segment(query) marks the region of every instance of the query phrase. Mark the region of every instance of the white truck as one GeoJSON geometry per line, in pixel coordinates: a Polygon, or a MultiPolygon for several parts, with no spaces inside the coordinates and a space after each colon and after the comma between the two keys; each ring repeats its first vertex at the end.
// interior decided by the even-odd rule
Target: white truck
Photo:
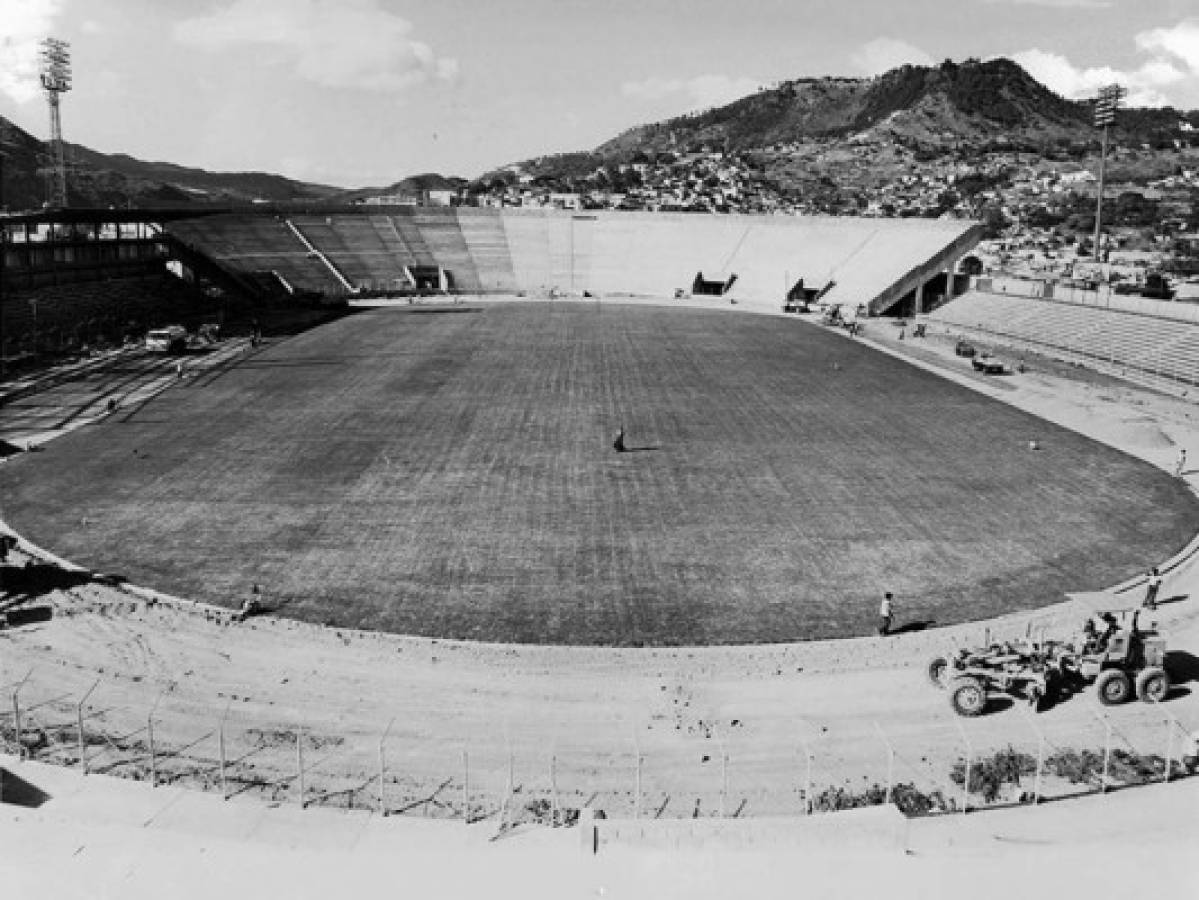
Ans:
{"type": "Polygon", "coordinates": [[[177,353],[182,352],[186,349],[188,336],[185,327],[178,325],[171,325],[166,327],[150,330],[147,334],[145,340],[145,349],[151,352],[166,353],[177,353]]]}

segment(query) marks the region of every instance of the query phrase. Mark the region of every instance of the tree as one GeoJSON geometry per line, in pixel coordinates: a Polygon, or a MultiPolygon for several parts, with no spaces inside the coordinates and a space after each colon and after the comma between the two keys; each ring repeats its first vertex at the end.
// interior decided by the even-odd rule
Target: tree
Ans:
{"type": "Polygon", "coordinates": [[[1000,206],[996,204],[985,204],[982,210],[981,218],[983,226],[983,239],[992,239],[1000,236],[1010,224],[1010,222],[1000,206]]]}

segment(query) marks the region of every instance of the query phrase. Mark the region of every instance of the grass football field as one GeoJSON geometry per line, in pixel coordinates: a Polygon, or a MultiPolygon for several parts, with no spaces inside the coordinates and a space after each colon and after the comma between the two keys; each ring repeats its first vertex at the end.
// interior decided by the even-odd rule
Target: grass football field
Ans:
{"type": "Polygon", "coordinates": [[[1199,528],[1199,502],[1173,479],[1143,462],[807,323],[729,311],[566,301],[384,309],[361,312],[268,346],[227,368],[181,382],[140,408],[126,410],[0,466],[0,512],[31,539],[74,561],[176,594],[236,607],[256,582],[281,614],[311,621],[432,636],[497,641],[614,645],[666,645],[787,641],[868,633],[884,589],[897,593],[897,623],[947,624],[1057,602],[1065,590],[1097,589],[1119,581],[1177,551],[1199,528]],[[632,452],[616,454],[611,441],[622,423],[632,452]]]}

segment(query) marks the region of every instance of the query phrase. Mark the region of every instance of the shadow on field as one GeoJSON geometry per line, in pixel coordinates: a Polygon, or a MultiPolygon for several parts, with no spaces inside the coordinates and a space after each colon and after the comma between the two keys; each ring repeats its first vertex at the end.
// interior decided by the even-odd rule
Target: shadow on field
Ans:
{"type": "Polygon", "coordinates": [[[0,592],[10,598],[22,597],[27,599],[41,596],[55,590],[74,588],[93,581],[92,573],[81,571],[68,571],[52,565],[37,563],[21,566],[0,566],[0,592]]]}
{"type": "Polygon", "coordinates": [[[0,768],[0,795],[3,803],[31,809],[38,808],[51,799],[50,795],[32,783],[5,769],[0,768]]]}
{"type": "Polygon", "coordinates": [[[990,694],[987,698],[986,706],[982,713],[983,717],[1005,711],[1013,707],[1015,700],[1011,696],[999,694],[990,694]]]}
{"type": "Polygon", "coordinates": [[[890,634],[894,635],[924,631],[936,624],[934,619],[920,620],[907,623],[891,630],[890,634]]]}
{"type": "Polygon", "coordinates": [[[1187,651],[1179,650],[1169,650],[1165,656],[1165,668],[1169,674],[1171,682],[1177,685],[1185,684],[1190,682],[1199,681],[1199,658],[1187,651]]]}
{"type": "Polygon", "coordinates": [[[1187,594],[1178,594],[1165,598],[1156,600],[1156,606],[1179,602],[1186,600],[1190,596],[1187,594]]]}

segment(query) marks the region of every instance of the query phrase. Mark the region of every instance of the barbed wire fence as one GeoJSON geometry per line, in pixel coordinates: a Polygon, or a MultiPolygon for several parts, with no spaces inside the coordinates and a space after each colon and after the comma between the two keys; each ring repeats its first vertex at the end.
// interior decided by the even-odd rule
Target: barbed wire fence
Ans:
{"type": "Polygon", "coordinates": [[[142,709],[112,705],[103,675],[67,691],[31,670],[0,686],[0,751],[22,758],[70,767],[87,776],[104,775],[213,792],[230,802],[249,796],[268,802],[495,824],[499,831],[523,823],[572,825],[584,809],[633,820],[807,815],[892,802],[908,815],[937,815],[1110,791],[1189,776],[1199,770],[1193,728],[1161,701],[1105,708],[1080,695],[1057,715],[1036,715],[1017,703],[977,718],[958,718],[947,710],[944,720],[911,724],[857,719],[840,722],[834,736],[797,717],[793,739],[766,738],[735,726],[717,726],[694,742],[651,741],[617,728],[609,747],[599,747],[562,737],[535,747],[514,742],[520,723],[510,722],[468,741],[443,741],[397,717],[373,727],[339,730],[285,721],[270,723],[229,701],[221,708],[174,707],[170,684],[142,709]]]}

